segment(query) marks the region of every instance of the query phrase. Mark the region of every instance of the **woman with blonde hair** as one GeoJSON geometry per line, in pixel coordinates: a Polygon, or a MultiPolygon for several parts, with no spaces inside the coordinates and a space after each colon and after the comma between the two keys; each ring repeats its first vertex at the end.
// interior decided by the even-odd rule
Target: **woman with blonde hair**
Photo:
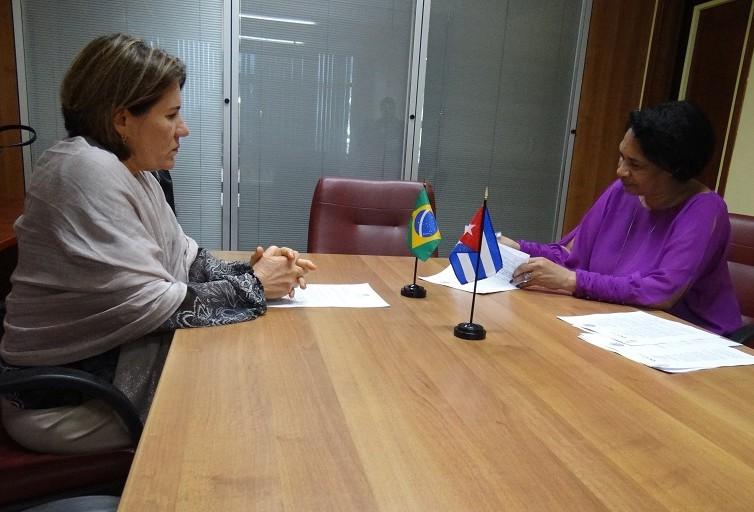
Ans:
{"type": "MultiPolygon", "coordinates": [[[[184,233],[173,214],[156,179],[148,171],[173,168],[181,139],[190,133],[181,115],[181,91],[187,75],[182,61],[132,36],[116,34],[93,39],[75,58],[61,85],[61,103],[68,137],[47,150],[36,163],[23,214],[15,225],[20,258],[13,277],[0,353],[8,371],[21,366],[60,365],[87,370],[116,384],[146,417],[174,328],[219,325],[251,320],[266,312],[266,299],[293,293],[296,286],[305,287],[304,274],[316,266],[288,248],[258,248],[249,262],[226,262],[215,258],[184,233]]],[[[128,436],[111,412],[100,402],[60,393],[41,394],[24,392],[2,401],[3,423],[11,437],[31,449],[50,452],[82,452],[128,445],[128,436]]]]}

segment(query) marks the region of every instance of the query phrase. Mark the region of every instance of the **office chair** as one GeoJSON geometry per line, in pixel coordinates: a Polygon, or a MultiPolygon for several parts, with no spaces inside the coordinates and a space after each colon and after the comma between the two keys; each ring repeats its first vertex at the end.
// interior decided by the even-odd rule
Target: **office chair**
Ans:
{"type": "Polygon", "coordinates": [[[731,235],[728,250],[728,265],[734,287],[741,311],[744,325],[728,337],[736,341],[754,347],[754,217],[737,214],[729,214],[731,225],[731,235]]]}
{"type": "Polygon", "coordinates": [[[157,180],[164,193],[167,202],[174,214],[177,214],[175,205],[173,185],[172,176],[168,170],[160,170],[156,171],[151,171],[152,174],[157,180]]]}
{"type": "MultiPolygon", "coordinates": [[[[407,240],[408,223],[423,183],[404,181],[375,181],[330,177],[321,177],[316,185],[311,205],[308,232],[308,253],[321,253],[410,256],[407,240]]],[[[427,193],[434,212],[436,211],[432,186],[426,183],[427,193]]]]}
{"type": "Polygon", "coordinates": [[[103,495],[95,495],[93,496],[83,496],[58,500],[33,507],[28,509],[24,509],[23,512],[116,512],[119,501],[119,497],[103,495]]]}
{"type": "MultiPolygon", "coordinates": [[[[133,448],[83,455],[55,455],[32,452],[18,445],[9,437],[0,422],[0,509],[4,511],[19,510],[58,498],[100,493],[111,494],[120,494],[130,467],[134,453],[133,448]]],[[[0,374],[0,395],[35,389],[63,389],[75,391],[108,403],[121,418],[129,431],[135,447],[141,434],[142,424],[136,411],[126,396],[111,384],[84,371],[58,367],[36,367],[10,371],[0,374]]]]}

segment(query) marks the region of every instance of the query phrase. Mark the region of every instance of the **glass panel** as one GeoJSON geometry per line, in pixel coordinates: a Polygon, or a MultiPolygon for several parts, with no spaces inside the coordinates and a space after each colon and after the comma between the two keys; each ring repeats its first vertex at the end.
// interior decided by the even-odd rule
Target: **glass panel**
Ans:
{"type": "Polygon", "coordinates": [[[432,0],[419,173],[420,178],[431,182],[435,189],[439,224],[445,239],[440,248],[441,254],[447,254],[482,201],[485,186],[489,186],[489,208],[495,228],[512,237],[548,241],[555,235],[559,187],[562,181],[571,85],[575,71],[575,52],[579,30],[581,2],[570,0],[526,0],[463,2],[456,0],[432,0]]]}
{"type": "Polygon", "coordinates": [[[404,141],[405,113],[414,0],[265,1],[241,0],[239,73],[240,123],[239,133],[240,205],[238,212],[238,249],[245,249],[275,243],[305,250],[311,197],[318,177],[325,175],[345,176],[372,179],[400,179],[404,141]]]}
{"type": "Polygon", "coordinates": [[[75,54],[96,36],[116,32],[124,32],[139,36],[181,58],[187,65],[188,77],[184,87],[182,112],[192,134],[182,141],[173,176],[178,217],[185,231],[203,246],[220,249],[222,241],[220,196],[221,188],[223,103],[222,90],[223,52],[223,0],[188,0],[155,2],[140,0],[102,2],[95,0],[73,0],[62,3],[55,0],[23,0],[22,5],[29,116],[40,138],[32,147],[33,161],[57,140],[67,136],[60,111],[59,91],[60,83],[75,54]]]}

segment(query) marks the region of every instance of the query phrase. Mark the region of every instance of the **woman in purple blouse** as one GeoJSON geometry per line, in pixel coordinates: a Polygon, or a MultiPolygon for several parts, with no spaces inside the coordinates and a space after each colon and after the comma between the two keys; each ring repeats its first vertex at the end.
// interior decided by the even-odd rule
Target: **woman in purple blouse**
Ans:
{"type": "Polygon", "coordinates": [[[728,271],[726,257],[730,226],[726,205],[720,196],[695,179],[701,172],[711,156],[714,144],[712,129],[704,114],[687,101],[666,103],[630,113],[627,130],[619,146],[618,177],[597,200],[574,230],[557,243],[545,244],[501,238],[502,243],[530,254],[532,259],[515,270],[514,278],[526,281],[521,287],[536,286],[569,291],[576,297],[661,309],[716,333],[727,334],[741,326],[741,316],[728,271]]]}

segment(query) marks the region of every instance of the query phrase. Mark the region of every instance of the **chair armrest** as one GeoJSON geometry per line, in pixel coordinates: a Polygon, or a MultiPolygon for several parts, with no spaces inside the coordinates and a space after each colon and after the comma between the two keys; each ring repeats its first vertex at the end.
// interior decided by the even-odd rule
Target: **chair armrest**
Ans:
{"type": "Polygon", "coordinates": [[[752,347],[754,347],[754,323],[749,325],[745,325],[732,333],[727,337],[730,339],[739,343],[752,347]]]}
{"type": "Polygon", "coordinates": [[[60,367],[35,367],[13,370],[0,374],[0,394],[5,394],[23,391],[43,389],[48,388],[72,390],[103,401],[110,405],[126,425],[135,446],[138,442],[143,429],[143,425],[135,408],[128,398],[118,389],[110,383],[91,374],[80,370],[60,367]]]}

